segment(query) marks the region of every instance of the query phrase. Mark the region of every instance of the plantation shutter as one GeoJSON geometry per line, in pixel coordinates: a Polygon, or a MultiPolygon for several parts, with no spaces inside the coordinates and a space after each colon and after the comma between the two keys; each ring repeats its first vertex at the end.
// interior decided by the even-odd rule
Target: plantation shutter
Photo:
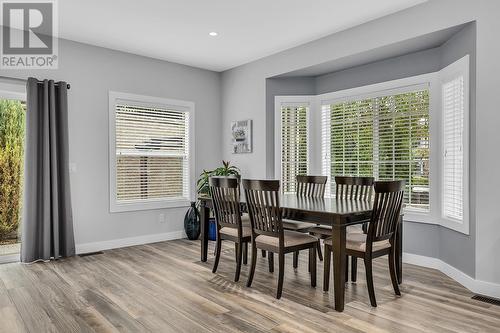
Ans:
{"type": "Polygon", "coordinates": [[[282,184],[281,186],[283,193],[296,193],[296,175],[306,175],[308,172],[308,139],[307,126],[308,106],[281,106],[281,180],[282,184]]]}
{"type": "MultiPolygon", "coordinates": [[[[327,175],[327,181],[325,191],[325,197],[331,197],[335,190],[332,191],[333,186],[334,182],[335,169],[335,167],[333,172],[332,167],[334,157],[332,157],[332,146],[335,147],[336,142],[331,142],[335,140],[332,136],[331,113],[330,108],[332,107],[329,105],[321,105],[321,151],[322,161],[321,165],[322,169],[322,175],[327,175]]],[[[334,150],[337,152],[337,149],[334,150]]],[[[337,142],[341,140],[337,140],[337,142]]]]}
{"type": "Polygon", "coordinates": [[[374,141],[373,123],[374,119],[373,100],[368,99],[349,102],[330,104],[322,106],[322,136],[323,174],[328,176],[328,182],[326,191],[326,195],[330,196],[335,190],[334,177],[338,175],[372,176],[374,167],[373,151],[374,141]]]}
{"type": "Polygon", "coordinates": [[[181,110],[177,110],[166,107],[149,107],[137,105],[124,101],[120,101],[115,105],[116,145],[116,200],[120,203],[152,201],[156,200],[189,199],[188,175],[189,157],[189,146],[188,135],[189,113],[181,110]]]}
{"type": "MultiPolygon", "coordinates": [[[[429,211],[429,94],[428,89],[424,89],[401,93],[385,95],[381,93],[380,97],[355,98],[348,100],[330,103],[322,105],[322,140],[323,174],[332,179],[337,175],[364,176],[373,176],[379,180],[401,179],[406,181],[405,201],[408,207],[429,211]]],[[[327,190],[330,195],[335,192],[332,180],[327,190]]]]}
{"type": "Polygon", "coordinates": [[[428,90],[424,90],[378,98],[378,127],[378,147],[375,158],[378,163],[377,178],[381,180],[396,179],[401,179],[406,181],[405,202],[408,207],[425,210],[429,209],[429,103],[429,95],[428,90]]]}
{"type": "Polygon", "coordinates": [[[442,87],[443,119],[443,157],[444,161],[443,172],[443,216],[449,219],[462,221],[464,212],[464,109],[464,78],[461,74],[460,76],[443,83],[442,87]]]}

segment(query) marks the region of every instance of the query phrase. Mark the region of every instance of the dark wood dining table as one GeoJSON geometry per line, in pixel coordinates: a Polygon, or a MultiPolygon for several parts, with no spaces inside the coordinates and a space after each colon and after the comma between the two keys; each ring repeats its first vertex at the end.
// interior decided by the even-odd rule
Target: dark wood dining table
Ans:
{"type": "MultiPolygon", "coordinates": [[[[372,201],[329,198],[320,198],[300,197],[294,194],[284,194],[280,196],[280,205],[283,211],[283,218],[293,219],[298,221],[311,222],[322,225],[332,226],[334,291],[335,309],[340,312],[344,310],[345,296],[346,244],[346,228],[349,226],[363,223],[370,218],[373,204],[372,201]]],[[[208,244],[209,214],[212,207],[211,197],[201,196],[199,198],[201,205],[200,213],[201,225],[201,261],[207,261],[208,244]]],[[[396,263],[399,284],[402,280],[402,244],[403,220],[401,216],[396,239],[397,244],[396,263]]],[[[246,211],[246,204],[242,200],[242,210],[246,211]]]]}

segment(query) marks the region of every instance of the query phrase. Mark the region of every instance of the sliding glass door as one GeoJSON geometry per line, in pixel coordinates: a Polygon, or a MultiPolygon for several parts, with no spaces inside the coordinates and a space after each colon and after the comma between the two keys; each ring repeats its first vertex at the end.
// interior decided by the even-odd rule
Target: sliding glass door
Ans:
{"type": "Polygon", "coordinates": [[[22,205],[23,174],[24,158],[25,118],[26,107],[25,98],[22,93],[18,93],[0,90],[0,262],[7,262],[19,260],[20,247],[20,229],[22,205]]]}

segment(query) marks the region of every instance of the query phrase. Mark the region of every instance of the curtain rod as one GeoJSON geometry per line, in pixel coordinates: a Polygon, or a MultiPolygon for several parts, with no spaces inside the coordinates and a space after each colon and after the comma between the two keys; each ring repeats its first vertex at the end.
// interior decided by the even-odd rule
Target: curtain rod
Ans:
{"type": "MultiPolygon", "coordinates": [[[[0,76],[0,79],[2,79],[18,81],[26,83],[27,81],[26,79],[14,78],[15,77],[0,76]]],[[[37,80],[39,85],[45,81],[37,80]]],[[[71,89],[69,88],[71,87],[69,83],[67,83],[67,89],[71,89]]],[[[56,82],[55,84],[57,85],[60,84],[56,82]]]]}

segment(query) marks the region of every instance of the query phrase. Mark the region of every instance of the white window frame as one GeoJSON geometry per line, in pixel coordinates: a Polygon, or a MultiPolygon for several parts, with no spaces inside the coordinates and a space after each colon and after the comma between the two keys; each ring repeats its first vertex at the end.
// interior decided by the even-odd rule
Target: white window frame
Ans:
{"type": "MultiPolygon", "coordinates": [[[[439,88],[441,92],[443,84],[459,76],[463,76],[464,84],[464,127],[462,141],[463,139],[463,220],[461,221],[445,217],[443,211],[443,206],[440,207],[440,215],[441,225],[453,230],[458,231],[467,235],[470,233],[469,218],[469,207],[470,203],[469,194],[469,184],[470,180],[469,167],[469,157],[470,143],[469,138],[470,116],[469,110],[470,106],[470,80],[469,69],[470,57],[467,55],[446,67],[439,72],[440,83],[439,88]]],[[[444,149],[443,145],[440,150],[441,158],[444,161],[444,149]]],[[[441,177],[441,188],[444,188],[444,177],[441,177]]],[[[444,173],[444,162],[441,166],[440,172],[444,173]]],[[[444,120],[441,123],[441,131],[444,131],[444,120]]],[[[441,200],[444,200],[444,190],[441,193],[441,200]]],[[[441,95],[441,105],[444,104],[442,93],[441,95]]],[[[444,110],[440,109],[441,113],[444,110]]],[[[441,138],[441,142],[444,140],[441,138]]]]}
{"type": "MultiPolygon", "coordinates": [[[[387,95],[393,95],[426,89],[429,89],[429,119],[436,119],[436,114],[439,109],[439,98],[436,98],[438,91],[437,77],[435,73],[432,73],[375,84],[329,93],[318,95],[320,109],[323,104],[334,104],[352,100],[356,100],[372,98],[387,95]]],[[[439,127],[430,120],[429,127],[429,158],[430,162],[429,181],[430,185],[429,190],[429,211],[423,211],[409,207],[405,209],[405,220],[424,223],[435,224],[439,224],[433,212],[438,203],[434,200],[437,196],[438,189],[431,184],[436,184],[436,169],[439,165],[438,161],[439,157],[439,150],[435,143],[435,139],[438,135],[437,131],[439,127]]],[[[321,148],[321,141],[317,144],[321,148]]],[[[319,108],[318,112],[322,112],[319,108]]]]}
{"type": "Polygon", "coordinates": [[[110,212],[120,212],[144,210],[185,207],[189,206],[194,197],[195,189],[195,137],[194,133],[195,119],[195,103],[188,101],[178,100],[112,91],[109,91],[109,193],[109,198],[110,212]],[[118,101],[122,102],[125,101],[137,105],[148,107],[168,108],[189,113],[188,136],[189,143],[188,152],[188,175],[186,175],[189,182],[187,197],[182,199],[166,199],[150,200],[143,202],[139,202],[121,203],[116,200],[116,116],[116,105],[118,101]]]}
{"type": "Polygon", "coordinates": [[[307,167],[310,174],[318,172],[318,175],[321,171],[312,170],[311,166],[311,161],[315,159],[312,147],[312,136],[313,130],[317,122],[312,117],[315,107],[315,100],[316,96],[306,95],[299,96],[276,96],[275,99],[275,175],[275,179],[282,180],[282,151],[281,147],[282,143],[281,132],[282,125],[281,110],[282,107],[293,107],[304,106],[309,108],[307,116],[307,143],[308,141],[307,150],[307,167]]]}
{"type": "Polygon", "coordinates": [[[25,83],[13,84],[4,82],[0,82],[0,98],[5,99],[21,100],[25,101],[27,100],[26,85],[25,83]]]}
{"type": "MultiPolygon", "coordinates": [[[[24,83],[13,84],[0,81],[0,99],[9,99],[27,101],[26,84],[24,83]]],[[[5,255],[0,256],[0,264],[10,263],[15,262],[20,262],[20,254],[18,253],[11,254],[5,255]]]]}
{"type": "Polygon", "coordinates": [[[469,195],[468,191],[469,177],[469,129],[470,124],[469,111],[469,56],[467,55],[441,71],[364,86],[340,91],[311,96],[275,96],[275,173],[276,179],[281,179],[281,120],[280,116],[281,106],[294,105],[306,102],[310,104],[308,138],[308,169],[311,174],[322,174],[321,137],[321,107],[325,104],[334,104],[349,100],[370,98],[413,91],[426,88],[429,90],[429,158],[430,162],[429,179],[430,186],[429,191],[429,211],[424,212],[410,207],[405,209],[405,220],[415,222],[439,225],[469,235],[469,195]],[[465,130],[464,137],[464,179],[464,219],[461,224],[442,217],[442,167],[443,163],[442,144],[442,102],[441,81],[449,73],[456,73],[457,70],[464,74],[464,86],[466,99],[465,104],[464,126],[465,130]]]}

